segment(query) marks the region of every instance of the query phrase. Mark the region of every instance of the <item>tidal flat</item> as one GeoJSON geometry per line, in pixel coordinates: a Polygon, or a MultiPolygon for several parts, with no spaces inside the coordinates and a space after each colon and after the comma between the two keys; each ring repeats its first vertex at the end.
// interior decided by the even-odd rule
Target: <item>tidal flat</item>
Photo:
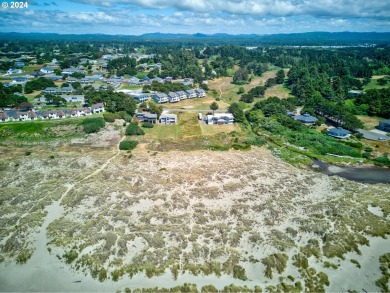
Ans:
{"type": "Polygon", "coordinates": [[[206,291],[224,290],[232,284],[253,292],[305,291],[388,291],[388,271],[381,269],[389,252],[390,216],[390,186],[385,184],[365,184],[294,167],[275,157],[265,148],[254,148],[248,151],[227,151],[153,152],[140,147],[133,151],[131,158],[124,152],[111,148],[91,148],[80,146],[44,149],[38,146],[29,150],[28,156],[24,148],[2,150],[0,161],[0,219],[1,223],[0,252],[0,291],[125,291],[146,288],[170,288],[190,283],[193,289],[206,291]]]}

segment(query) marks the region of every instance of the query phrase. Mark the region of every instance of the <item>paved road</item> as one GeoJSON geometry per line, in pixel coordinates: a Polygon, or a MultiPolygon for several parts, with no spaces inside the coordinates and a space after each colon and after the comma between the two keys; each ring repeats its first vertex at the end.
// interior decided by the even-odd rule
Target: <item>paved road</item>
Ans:
{"type": "Polygon", "coordinates": [[[362,134],[365,139],[372,140],[379,140],[380,137],[385,138],[384,140],[389,140],[390,138],[384,134],[380,133],[379,133],[376,131],[370,131],[361,129],[357,129],[358,132],[362,134]]]}

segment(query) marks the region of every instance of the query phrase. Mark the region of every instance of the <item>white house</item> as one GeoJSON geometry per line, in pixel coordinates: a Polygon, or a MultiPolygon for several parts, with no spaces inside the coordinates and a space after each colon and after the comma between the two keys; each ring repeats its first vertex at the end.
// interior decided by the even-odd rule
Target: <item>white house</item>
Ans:
{"type": "Polygon", "coordinates": [[[35,112],[31,111],[23,112],[19,111],[15,113],[14,118],[15,120],[24,121],[31,121],[36,119],[37,118],[37,114],[35,112]]]}
{"type": "Polygon", "coordinates": [[[169,92],[168,94],[169,102],[172,103],[178,102],[180,101],[180,97],[177,93],[173,92],[169,92]]]}
{"type": "Polygon", "coordinates": [[[196,98],[197,96],[197,94],[195,90],[186,90],[187,98],[196,98]]]}
{"type": "Polygon", "coordinates": [[[60,119],[65,117],[65,115],[63,111],[61,110],[48,110],[50,111],[45,111],[42,116],[43,119],[60,119]]]}
{"type": "Polygon", "coordinates": [[[164,93],[157,93],[152,95],[152,99],[157,103],[165,103],[169,101],[169,100],[168,96],[164,93]]]}
{"type": "Polygon", "coordinates": [[[91,110],[87,108],[75,108],[77,109],[72,109],[70,113],[71,117],[79,117],[89,115],[91,115],[91,110]]]}
{"type": "Polygon", "coordinates": [[[50,74],[54,73],[54,70],[50,68],[46,67],[44,67],[40,69],[40,72],[44,74],[50,74]]]}
{"type": "Polygon", "coordinates": [[[95,114],[98,114],[104,112],[104,104],[102,103],[95,103],[97,104],[93,104],[91,108],[92,108],[92,112],[95,114]]]}
{"type": "Polygon", "coordinates": [[[234,116],[230,113],[217,113],[213,115],[207,115],[207,124],[233,124],[234,122],[234,116]]]}
{"type": "Polygon", "coordinates": [[[187,93],[183,91],[177,91],[176,94],[178,94],[181,101],[182,100],[187,99],[187,93]]]}
{"type": "Polygon", "coordinates": [[[20,69],[12,68],[8,70],[7,73],[8,75],[17,74],[21,74],[22,72],[22,70],[20,69]]]}
{"type": "Polygon", "coordinates": [[[202,89],[196,89],[195,91],[197,95],[197,97],[198,97],[202,98],[206,96],[206,92],[202,89]]]}
{"type": "Polygon", "coordinates": [[[83,104],[85,103],[85,99],[84,95],[61,95],[61,99],[62,98],[66,100],[66,102],[71,103],[79,103],[83,104]]]}
{"type": "Polygon", "coordinates": [[[177,122],[177,115],[175,114],[161,114],[161,115],[159,119],[159,123],[162,124],[170,124],[168,125],[176,124],[177,122]]]}

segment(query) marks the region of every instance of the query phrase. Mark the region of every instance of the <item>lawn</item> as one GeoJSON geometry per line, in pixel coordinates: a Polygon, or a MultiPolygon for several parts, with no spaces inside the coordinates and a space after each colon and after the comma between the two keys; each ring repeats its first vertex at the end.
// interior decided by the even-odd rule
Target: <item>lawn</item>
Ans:
{"type": "Polygon", "coordinates": [[[178,115],[179,135],[180,138],[188,137],[193,136],[198,136],[202,135],[202,133],[198,119],[197,113],[189,112],[180,112],[178,115]]]}
{"type": "Polygon", "coordinates": [[[177,139],[179,136],[179,125],[162,125],[158,124],[151,128],[142,128],[145,132],[145,136],[143,136],[147,139],[159,140],[170,139],[177,139]]]}
{"type": "MultiPolygon", "coordinates": [[[[210,104],[216,100],[212,96],[208,94],[205,98],[200,98],[188,99],[181,101],[177,103],[167,103],[163,105],[164,108],[171,109],[184,109],[205,110],[209,110],[210,108],[210,104]]],[[[222,101],[216,101],[219,105],[219,109],[226,109],[230,106],[227,103],[221,100],[222,101]]]]}
{"type": "MultiPolygon", "coordinates": [[[[222,100],[226,103],[230,104],[234,102],[238,102],[241,96],[237,94],[240,87],[244,88],[246,93],[253,88],[257,86],[264,86],[265,82],[270,78],[275,78],[277,70],[272,70],[264,73],[261,77],[257,76],[253,77],[250,83],[244,85],[240,85],[232,84],[232,77],[224,77],[213,80],[209,82],[209,89],[214,90],[219,94],[217,96],[221,95],[222,100]]],[[[281,85],[277,85],[266,90],[265,97],[276,96],[283,98],[287,98],[289,95],[289,90],[285,88],[281,85]]]]}
{"type": "Polygon", "coordinates": [[[119,89],[119,90],[123,90],[123,89],[127,90],[131,90],[142,89],[142,86],[134,85],[121,85],[119,89]]]}
{"type": "Polygon", "coordinates": [[[377,89],[381,89],[389,87],[389,83],[388,81],[387,85],[383,86],[377,84],[377,80],[384,77],[385,76],[381,75],[379,76],[373,76],[370,82],[370,83],[363,87],[364,90],[377,89]]]}
{"type": "Polygon", "coordinates": [[[383,118],[375,117],[366,116],[362,115],[357,115],[356,117],[363,122],[364,126],[363,128],[368,130],[373,129],[378,125],[381,120],[383,120],[383,118]]]}
{"type": "Polygon", "coordinates": [[[200,126],[201,127],[202,135],[207,136],[211,136],[215,135],[219,133],[229,133],[232,131],[240,131],[240,129],[238,125],[237,124],[221,125],[207,125],[205,124],[200,126]]]}
{"type": "Polygon", "coordinates": [[[191,112],[178,112],[178,124],[174,125],[163,125],[157,124],[152,128],[142,128],[145,132],[145,138],[148,139],[159,140],[174,139],[178,139],[195,136],[201,136],[202,133],[197,116],[197,113],[191,112]]]}

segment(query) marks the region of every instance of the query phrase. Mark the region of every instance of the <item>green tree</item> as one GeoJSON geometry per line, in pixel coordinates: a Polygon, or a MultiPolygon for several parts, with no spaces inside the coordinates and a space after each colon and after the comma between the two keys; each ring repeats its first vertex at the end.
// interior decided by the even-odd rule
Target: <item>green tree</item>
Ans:
{"type": "Polygon", "coordinates": [[[218,110],[219,107],[217,103],[215,101],[210,104],[210,108],[213,112],[213,116],[214,115],[214,111],[217,110],[218,110]]]}
{"type": "Polygon", "coordinates": [[[237,122],[243,122],[247,119],[245,119],[245,115],[243,110],[240,106],[239,103],[233,103],[229,106],[228,111],[233,114],[234,117],[237,122]]]}
{"type": "Polygon", "coordinates": [[[283,69],[281,69],[277,72],[276,77],[276,83],[279,84],[283,84],[285,77],[285,73],[283,69]]]}

